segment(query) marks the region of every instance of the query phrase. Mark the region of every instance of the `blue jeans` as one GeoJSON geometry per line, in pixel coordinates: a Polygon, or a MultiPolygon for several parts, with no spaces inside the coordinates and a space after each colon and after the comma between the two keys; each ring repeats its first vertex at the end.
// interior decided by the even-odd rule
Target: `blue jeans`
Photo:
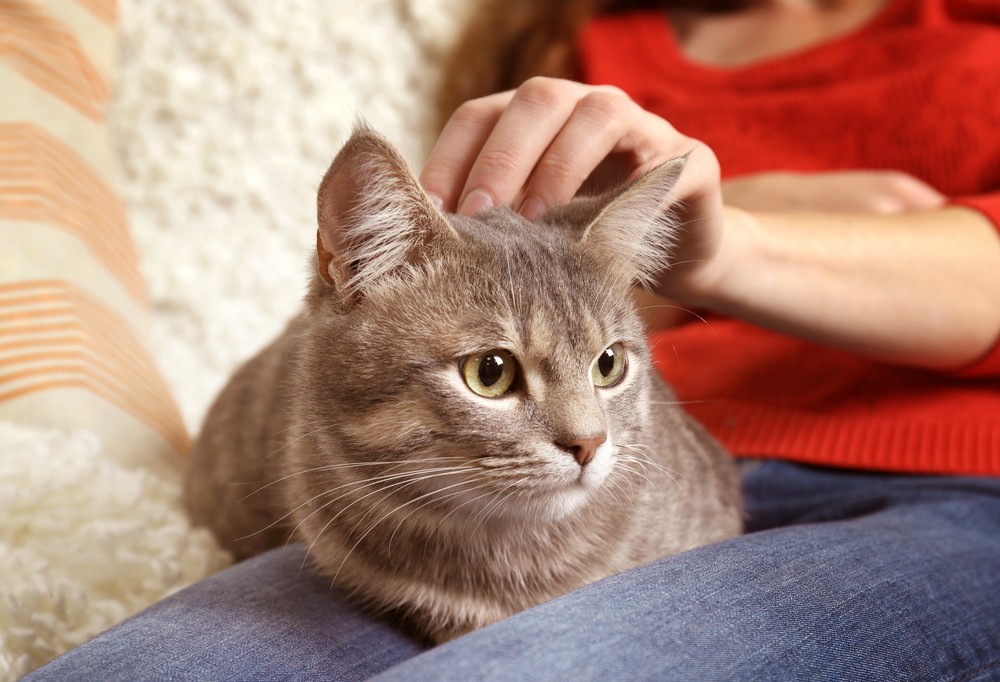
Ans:
{"type": "Polygon", "coordinates": [[[900,476],[831,471],[769,461],[746,469],[744,476],[748,535],[671,557],[605,580],[428,651],[390,626],[352,607],[326,581],[301,570],[303,548],[285,548],[242,563],[157,604],[30,675],[26,680],[276,680],[348,680],[378,676],[380,680],[566,679],[637,680],[1000,680],[1000,479],[900,476]]]}

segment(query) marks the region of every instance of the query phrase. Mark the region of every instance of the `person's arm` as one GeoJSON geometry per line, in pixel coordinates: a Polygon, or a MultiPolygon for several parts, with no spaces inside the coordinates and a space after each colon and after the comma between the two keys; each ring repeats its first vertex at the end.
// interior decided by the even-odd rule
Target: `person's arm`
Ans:
{"type": "MultiPolygon", "coordinates": [[[[721,182],[724,205],[732,207],[769,213],[784,212],[833,214],[839,213],[888,215],[912,211],[924,211],[943,207],[948,199],[930,185],[904,172],[881,170],[844,170],[813,172],[770,171],[729,178],[721,182]]],[[[637,287],[633,295],[649,331],[660,331],[699,319],[699,312],[637,287]]]]}
{"type": "Polygon", "coordinates": [[[673,287],[668,275],[665,288],[686,302],[739,318],[784,333],[894,363],[940,369],[956,369],[983,357],[994,345],[1000,332],[1000,240],[995,227],[980,213],[960,206],[943,209],[889,214],[760,213],[728,208],[724,237],[712,261],[701,266],[695,280],[680,274],[673,287]]]}
{"type": "Polygon", "coordinates": [[[549,207],[568,201],[610,156],[626,160],[633,177],[671,158],[686,154],[687,164],[669,199],[682,229],[673,267],[663,274],[658,292],[686,307],[704,307],[786,333],[895,363],[942,369],[960,368],[990,351],[1000,330],[1000,245],[995,228],[980,213],[959,207],[887,214],[759,213],[724,206],[719,164],[711,148],[678,132],[667,122],[635,104],[621,90],[537,77],[514,91],[475,100],[460,107],[439,138],[420,177],[425,187],[446,209],[469,215],[492,205],[509,204],[531,219],[549,207]]]}

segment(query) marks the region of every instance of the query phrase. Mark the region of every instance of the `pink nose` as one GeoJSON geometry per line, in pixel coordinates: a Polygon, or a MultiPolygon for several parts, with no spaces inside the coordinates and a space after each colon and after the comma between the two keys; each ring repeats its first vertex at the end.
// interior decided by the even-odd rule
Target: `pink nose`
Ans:
{"type": "Polygon", "coordinates": [[[607,440],[606,434],[603,433],[595,436],[570,438],[572,439],[557,444],[569,451],[581,467],[586,466],[593,458],[597,448],[607,440]]]}

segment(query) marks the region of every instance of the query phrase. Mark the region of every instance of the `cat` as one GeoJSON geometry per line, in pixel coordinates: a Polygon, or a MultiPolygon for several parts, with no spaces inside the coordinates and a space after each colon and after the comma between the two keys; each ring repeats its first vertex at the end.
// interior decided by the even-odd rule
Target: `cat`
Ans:
{"type": "Polygon", "coordinates": [[[191,454],[185,485],[186,505],[195,523],[206,526],[241,559],[294,539],[305,541],[316,568],[375,608],[390,613],[431,644],[446,641],[576,588],[657,558],[741,533],[737,472],[732,458],[684,412],[653,366],[629,291],[667,265],[674,226],[663,207],[685,161],[670,161],[622,189],[552,209],[536,223],[500,206],[470,218],[444,214],[433,205],[398,152],[372,129],[359,124],[328,170],[319,188],[317,251],[304,309],[277,340],[239,369],[211,408],[191,454]]]}

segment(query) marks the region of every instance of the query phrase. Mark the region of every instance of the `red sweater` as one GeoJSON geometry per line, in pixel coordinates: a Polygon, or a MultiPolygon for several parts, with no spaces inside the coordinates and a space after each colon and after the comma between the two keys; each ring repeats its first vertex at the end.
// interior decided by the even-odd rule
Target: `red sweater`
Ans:
{"type": "MultiPolygon", "coordinates": [[[[586,27],[580,41],[581,68],[586,82],[618,85],[646,108],[661,115],[682,132],[706,142],[717,153],[726,177],[765,171],[818,171],[848,169],[897,169],[921,178],[959,203],[975,208],[1000,226],[1000,4],[993,0],[890,0],[880,14],[858,31],[802,52],[727,70],[692,63],[682,55],[664,13],[639,13],[599,18],[586,27]]],[[[653,336],[656,364],[698,418],[737,455],[777,457],[824,465],[908,472],[1000,474],[1000,344],[978,362],[960,372],[941,373],[885,364],[773,333],[734,319],[711,317],[710,324],[692,323],[653,336]]]]}

